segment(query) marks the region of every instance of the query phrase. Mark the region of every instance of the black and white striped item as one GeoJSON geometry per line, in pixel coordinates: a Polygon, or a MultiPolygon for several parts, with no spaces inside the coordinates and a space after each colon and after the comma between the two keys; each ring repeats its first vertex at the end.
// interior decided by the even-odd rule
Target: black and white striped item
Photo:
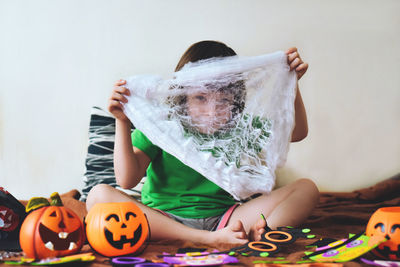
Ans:
{"type": "Polygon", "coordinates": [[[137,199],[140,200],[141,189],[144,183],[144,179],[135,187],[131,189],[121,189],[116,183],[113,162],[113,156],[115,133],[115,121],[114,117],[99,107],[92,107],[89,130],[89,139],[88,152],[86,158],[85,165],[86,169],[83,177],[84,185],[80,199],[82,201],[86,201],[87,195],[93,186],[100,184],[107,184],[127,193],[137,199]]]}

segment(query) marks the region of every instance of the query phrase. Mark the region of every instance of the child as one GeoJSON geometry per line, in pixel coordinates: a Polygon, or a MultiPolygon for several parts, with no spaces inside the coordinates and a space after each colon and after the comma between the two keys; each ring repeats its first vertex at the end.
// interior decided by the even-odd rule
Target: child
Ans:
{"type": "MultiPolygon", "coordinates": [[[[251,240],[260,240],[266,222],[260,218],[260,213],[265,216],[271,228],[290,225],[295,226],[303,222],[310,214],[318,201],[319,191],[311,180],[301,179],[273,191],[269,194],[260,196],[240,205],[226,192],[200,174],[150,142],[139,130],[135,130],[131,137],[130,122],[123,112],[122,104],[127,102],[125,95],[130,95],[129,90],[124,87],[126,81],[121,80],[116,83],[109,101],[108,109],[116,117],[116,128],[114,158],[114,166],[117,183],[123,188],[133,188],[147,174],[147,178],[142,190],[142,203],[136,203],[147,216],[151,231],[151,240],[174,239],[211,244],[225,243],[232,244],[243,244],[251,240]]],[[[232,109],[227,107],[234,101],[236,96],[217,91],[211,94],[195,92],[182,98],[181,103],[187,107],[187,114],[201,134],[212,134],[225,125],[232,117],[232,109]]],[[[184,53],[177,66],[175,71],[179,71],[186,63],[214,57],[232,56],[237,54],[223,43],[212,41],[203,41],[194,44],[184,53]]],[[[88,211],[97,202],[115,202],[134,201],[130,196],[110,186],[101,184],[94,187],[89,193],[86,204],[88,211]]],[[[292,134],[292,142],[300,141],[306,137],[308,129],[305,109],[298,88],[295,103],[295,127],[292,134]]],[[[298,79],[302,78],[309,65],[302,61],[296,48],[291,48],[286,52],[290,69],[296,71],[298,79]]],[[[234,106],[240,113],[243,109],[240,101],[234,106]]]]}

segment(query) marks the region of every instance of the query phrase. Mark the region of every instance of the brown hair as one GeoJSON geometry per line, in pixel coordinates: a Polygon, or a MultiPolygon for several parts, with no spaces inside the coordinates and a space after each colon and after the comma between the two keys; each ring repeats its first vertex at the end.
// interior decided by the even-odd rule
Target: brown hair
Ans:
{"type": "MultiPolygon", "coordinates": [[[[192,44],[184,53],[180,59],[175,69],[175,73],[176,72],[182,69],[184,65],[190,62],[194,62],[215,57],[224,57],[233,56],[237,55],[235,51],[222,42],[210,40],[205,40],[192,44]]],[[[225,89],[229,89],[226,91],[231,91],[235,87],[241,89],[234,92],[234,104],[233,113],[237,114],[242,112],[244,108],[245,90],[244,81],[238,81],[230,85],[225,89]]],[[[173,101],[183,108],[183,107],[186,102],[186,95],[182,95],[173,101]]]]}
{"type": "Polygon", "coordinates": [[[233,56],[237,55],[234,50],[223,43],[217,41],[205,40],[207,41],[202,41],[191,45],[184,53],[178,63],[175,69],[175,72],[180,70],[186,63],[190,62],[194,62],[215,57],[222,57],[233,56]]]}

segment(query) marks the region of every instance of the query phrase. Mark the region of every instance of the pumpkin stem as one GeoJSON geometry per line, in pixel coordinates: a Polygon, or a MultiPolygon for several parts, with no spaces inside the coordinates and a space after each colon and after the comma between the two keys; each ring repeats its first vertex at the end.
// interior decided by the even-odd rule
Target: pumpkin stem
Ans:
{"type": "Polygon", "coordinates": [[[52,193],[50,197],[51,201],[50,205],[53,206],[63,206],[62,200],[61,199],[58,193],[59,192],[55,192],[53,193],[52,193]]]}
{"type": "Polygon", "coordinates": [[[25,209],[27,213],[33,210],[38,209],[45,206],[50,206],[50,205],[49,201],[45,198],[41,197],[32,197],[28,202],[25,209]]]}

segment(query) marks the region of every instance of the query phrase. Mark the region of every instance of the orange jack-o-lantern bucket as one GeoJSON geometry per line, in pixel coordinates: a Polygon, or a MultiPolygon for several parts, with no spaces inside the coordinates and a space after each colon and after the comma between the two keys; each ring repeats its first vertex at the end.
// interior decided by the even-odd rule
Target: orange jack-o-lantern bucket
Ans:
{"type": "Polygon", "coordinates": [[[117,203],[98,203],[93,206],[88,213],[85,219],[85,223],[87,239],[90,245],[94,250],[103,255],[109,257],[130,254],[137,252],[142,246],[146,240],[149,234],[149,228],[146,216],[138,206],[132,202],[121,202],[117,203]]]}
{"type": "Polygon", "coordinates": [[[82,221],[72,210],[62,206],[62,202],[57,192],[51,195],[51,205],[46,198],[33,198],[27,203],[26,211],[30,212],[23,222],[20,231],[20,244],[22,249],[28,258],[41,259],[51,257],[59,257],[74,254],[80,251],[85,239],[85,235],[82,221]]]}
{"type": "Polygon", "coordinates": [[[376,248],[373,251],[374,254],[384,259],[395,260],[400,260],[400,207],[385,207],[377,210],[371,217],[368,223],[366,230],[366,236],[381,236],[385,237],[389,241],[385,241],[376,248]]]}

